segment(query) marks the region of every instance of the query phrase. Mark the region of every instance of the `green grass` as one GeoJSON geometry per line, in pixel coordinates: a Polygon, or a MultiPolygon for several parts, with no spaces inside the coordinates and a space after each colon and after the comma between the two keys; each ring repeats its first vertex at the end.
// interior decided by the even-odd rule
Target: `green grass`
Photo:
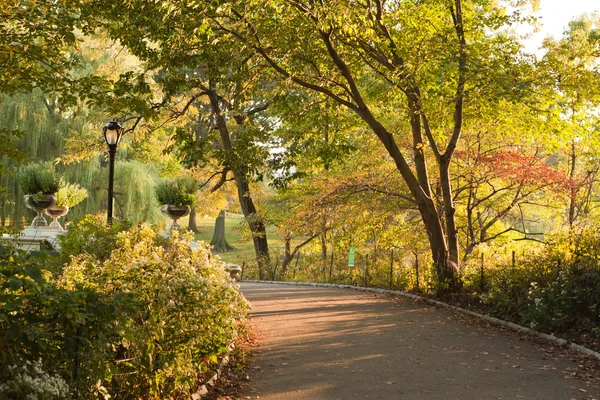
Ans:
{"type": "MultiPolygon", "coordinates": [[[[255,259],[255,255],[254,246],[252,240],[244,240],[242,232],[243,215],[228,213],[225,220],[225,231],[226,239],[230,245],[234,246],[237,250],[224,253],[217,253],[225,263],[231,263],[240,264],[245,261],[251,261],[255,259]]],[[[204,241],[208,243],[212,240],[216,218],[205,216],[201,218],[197,217],[196,221],[199,232],[195,236],[196,240],[200,241],[204,241]]],[[[280,237],[275,226],[269,225],[267,228],[267,238],[270,252],[272,256],[277,253],[282,254],[284,247],[284,242],[280,237]]],[[[181,219],[180,226],[187,226],[188,222],[187,219],[181,219]]]]}

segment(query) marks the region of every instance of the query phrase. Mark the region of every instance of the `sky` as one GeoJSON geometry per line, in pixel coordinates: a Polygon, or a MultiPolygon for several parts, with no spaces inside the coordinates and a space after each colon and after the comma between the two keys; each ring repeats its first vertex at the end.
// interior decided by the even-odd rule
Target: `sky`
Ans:
{"type": "Polygon", "coordinates": [[[600,12],[600,0],[540,0],[540,10],[534,15],[541,17],[539,21],[543,24],[540,31],[533,34],[531,38],[525,41],[526,51],[541,54],[538,49],[541,45],[542,41],[546,36],[551,35],[556,38],[560,37],[567,26],[570,20],[584,13],[589,13],[596,10],[600,12]]]}

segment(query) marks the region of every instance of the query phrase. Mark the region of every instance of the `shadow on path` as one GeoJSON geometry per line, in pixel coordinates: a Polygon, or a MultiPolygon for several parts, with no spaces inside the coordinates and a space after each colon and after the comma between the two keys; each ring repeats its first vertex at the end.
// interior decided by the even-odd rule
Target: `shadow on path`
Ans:
{"type": "Polygon", "coordinates": [[[570,360],[568,354],[549,345],[540,346],[519,339],[518,335],[488,327],[486,323],[458,316],[449,311],[403,300],[338,289],[300,287],[280,285],[243,283],[240,288],[252,305],[251,320],[259,336],[255,362],[248,371],[251,381],[244,394],[251,397],[260,396],[260,400],[287,399],[325,400],[374,399],[566,399],[600,399],[600,388],[571,377],[577,372],[577,364],[570,360]]]}

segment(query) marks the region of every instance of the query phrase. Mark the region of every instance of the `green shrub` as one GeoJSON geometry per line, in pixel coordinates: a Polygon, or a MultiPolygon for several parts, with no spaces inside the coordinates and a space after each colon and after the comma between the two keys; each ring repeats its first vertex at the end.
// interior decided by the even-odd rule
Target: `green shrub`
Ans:
{"type": "Polygon", "coordinates": [[[72,398],[88,398],[84,394],[92,392],[90,387],[103,378],[106,363],[112,356],[109,344],[118,341],[119,331],[126,321],[124,317],[133,300],[119,293],[103,293],[79,286],[67,291],[60,287],[43,265],[51,261],[45,256],[34,257],[27,253],[0,246],[0,355],[2,360],[0,368],[0,384],[11,394],[18,379],[14,370],[27,369],[28,362],[41,362],[34,370],[43,370],[43,375],[53,380],[60,378],[69,383],[72,398]]]}
{"type": "Polygon", "coordinates": [[[57,200],[56,201],[56,206],[65,207],[72,207],[80,203],[88,197],[88,191],[84,188],[77,184],[68,183],[61,179],[60,183],[60,187],[56,193],[57,200]]]}
{"type": "Polygon", "coordinates": [[[85,253],[75,257],[64,270],[60,280],[64,288],[72,288],[79,284],[83,287],[108,293],[119,292],[133,297],[140,305],[135,311],[129,314],[129,322],[123,334],[119,356],[105,385],[116,398],[125,398],[129,392],[144,398],[160,398],[188,394],[195,388],[199,372],[205,370],[223,354],[235,333],[245,307],[237,291],[229,285],[230,280],[221,262],[210,259],[209,249],[205,246],[195,250],[190,249],[189,243],[191,236],[179,237],[177,233],[163,246],[164,239],[147,225],[139,225],[127,231],[117,234],[116,248],[104,262],[98,262],[96,257],[85,253]]]}
{"type": "Polygon", "coordinates": [[[179,236],[176,232],[169,241],[145,224],[129,227],[125,224],[108,226],[97,217],[87,217],[72,227],[62,241],[63,249],[59,265],[48,258],[34,258],[25,253],[0,247],[0,385],[13,385],[16,376],[8,366],[15,365],[19,368],[41,358],[40,370],[47,374],[48,379],[60,378],[69,384],[70,398],[79,399],[99,398],[140,399],[186,398],[196,390],[201,376],[222,356],[235,336],[246,309],[244,300],[232,285],[221,261],[211,259],[207,246],[190,249],[190,236],[179,236]]]}
{"type": "Polygon", "coordinates": [[[71,225],[66,233],[58,237],[61,248],[61,252],[60,259],[61,263],[69,263],[71,256],[86,253],[92,255],[100,261],[103,261],[109,258],[111,253],[116,247],[118,233],[129,229],[133,226],[130,221],[121,219],[113,221],[112,225],[107,225],[104,218],[101,216],[85,215],[83,219],[71,225]]]}
{"type": "Polygon", "coordinates": [[[51,162],[41,162],[29,164],[23,167],[18,171],[18,181],[23,192],[27,195],[32,195],[53,194],[57,192],[59,188],[59,179],[54,170],[54,168],[51,162]]]}
{"type": "Polygon", "coordinates": [[[589,332],[600,339],[600,236],[597,226],[590,226],[577,230],[548,236],[548,244],[542,254],[534,255],[518,260],[515,266],[505,265],[487,272],[489,287],[489,291],[481,295],[482,300],[493,307],[500,316],[508,316],[534,328],[555,332],[562,332],[570,330],[589,332]]]}
{"type": "Polygon", "coordinates": [[[159,203],[164,204],[178,206],[193,206],[196,200],[196,195],[198,188],[196,181],[194,179],[187,177],[179,177],[172,180],[164,180],[158,183],[155,189],[156,197],[159,203]]]}
{"type": "Polygon", "coordinates": [[[56,375],[52,376],[44,371],[41,359],[33,362],[26,361],[24,365],[16,366],[9,366],[7,370],[9,374],[8,378],[5,383],[0,385],[0,395],[5,396],[4,398],[15,399],[61,400],[70,397],[71,393],[67,384],[62,377],[56,375]]]}

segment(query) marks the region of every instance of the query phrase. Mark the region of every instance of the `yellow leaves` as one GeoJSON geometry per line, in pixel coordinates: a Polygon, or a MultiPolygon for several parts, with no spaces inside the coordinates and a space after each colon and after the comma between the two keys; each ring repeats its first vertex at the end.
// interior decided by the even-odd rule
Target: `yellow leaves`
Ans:
{"type": "Polygon", "coordinates": [[[540,0],[531,0],[531,3],[532,9],[534,12],[538,12],[540,8],[540,0]]]}

